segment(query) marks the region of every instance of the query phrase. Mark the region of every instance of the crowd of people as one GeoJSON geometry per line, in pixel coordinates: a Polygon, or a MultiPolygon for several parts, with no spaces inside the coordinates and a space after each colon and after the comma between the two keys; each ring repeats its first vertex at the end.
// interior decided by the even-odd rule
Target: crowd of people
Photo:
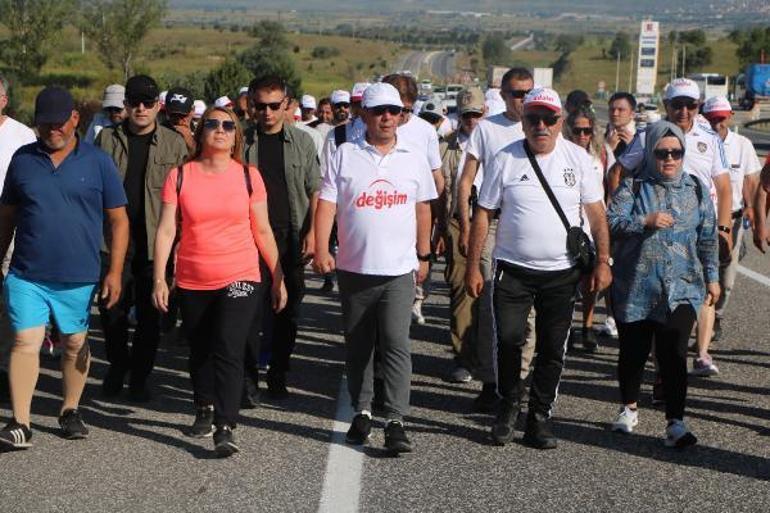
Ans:
{"type": "Polygon", "coordinates": [[[18,449],[31,447],[31,404],[39,372],[39,355],[50,328],[61,349],[63,397],[59,421],[65,439],[85,439],[89,433],[79,406],[90,370],[88,335],[91,305],[97,303],[109,366],[100,385],[103,396],[147,403],[152,397],[152,373],[161,336],[181,322],[193,392],[191,437],[212,437],[216,453],[224,458],[240,450],[234,433],[240,409],[258,406],[262,370],[268,396],[278,401],[290,395],[291,368],[309,267],[324,278],[322,293],[339,289],[345,344],[345,374],[354,413],[346,439],[349,444],[367,444],[376,414],[384,417],[385,448],[394,454],[413,451],[407,431],[412,373],[410,323],[425,323],[421,305],[429,297],[431,265],[443,256],[449,293],[449,330],[454,358],[445,379],[456,383],[481,382],[474,409],[494,415],[489,435],[497,446],[513,441],[519,416],[526,410],[524,443],[543,450],[558,446],[550,421],[567,352],[597,352],[601,335],[618,338],[619,411],[609,427],[630,434],[639,423],[639,395],[645,363],[653,351],[657,370],[653,400],[665,405],[664,445],[683,448],[698,441],[685,422],[688,375],[711,376],[720,372],[708,349],[721,335],[721,323],[734,283],[744,232],[751,228],[756,246],[765,251],[770,165],[763,170],[751,141],[731,130],[732,108],[726,97],[702,99],[697,84],[685,78],[674,79],[664,90],[665,119],[637,125],[635,96],[618,91],[608,101],[609,123],[602,128],[588,94],[573,90],[563,103],[557,91],[535,84],[529,69],[512,68],[502,78],[500,89],[468,86],[458,94],[454,113],[438,95],[420,99],[414,77],[395,73],[375,83],[359,83],[321,99],[297,94],[278,76],[257,77],[234,98],[220,97],[210,107],[179,86],[162,92],[153,78],[141,74],[105,88],[101,110],[83,132],[72,95],[61,87],[45,87],[35,98],[33,130],[4,114],[10,85],[0,79],[0,253],[4,254],[0,355],[0,387],[8,391],[14,415],[0,433],[0,445],[18,449]],[[607,315],[604,324],[594,328],[595,305],[604,300],[607,315]],[[694,326],[696,356],[688,373],[688,345],[694,326]],[[582,328],[572,328],[576,301],[582,302],[582,328]]]}

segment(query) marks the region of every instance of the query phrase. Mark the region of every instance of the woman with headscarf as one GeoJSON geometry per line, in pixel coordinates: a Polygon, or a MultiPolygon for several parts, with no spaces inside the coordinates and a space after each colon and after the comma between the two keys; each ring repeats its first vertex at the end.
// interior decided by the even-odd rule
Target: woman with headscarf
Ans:
{"type": "Polygon", "coordinates": [[[703,185],[694,177],[683,171],[682,165],[685,149],[685,136],[678,127],[664,120],[648,127],[643,170],[635,177],[625,179],[613,196],[607,215],[615,246],[612,297],[615,316],[618,323],[620,352],[618,366],[618,375],[623,406],[612,425],[612,430],[630,433],[638,423],[637,401],[644,368],[654,337],[656,357],[666,396],[666,413],[665,446],[682,448],[698,442],[683,421],[687,384],[687,342],[702,302],[715,303],[720,293],[718,282],[718,249],[714,207],[703,185]]]}

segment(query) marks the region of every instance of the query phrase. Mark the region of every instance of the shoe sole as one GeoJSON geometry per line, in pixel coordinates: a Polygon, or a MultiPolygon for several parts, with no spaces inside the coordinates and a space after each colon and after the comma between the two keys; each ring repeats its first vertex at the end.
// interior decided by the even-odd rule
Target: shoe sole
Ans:
{"type": "Polygon", "coordinates": [[[525,435],[523,438],[523,442],[530,447],[541,450],[547,450],[556,449],[558,445],[556,441],[544,443],[532,438],[525,435]]]}
{"type": "Polygon", "coordinates": [[[706,368],[704,369],[692,369],[689,374],[692,376],[701,377],[710,377],[718,375],[719,371],[716,369],[706,368]]]}
{"type": "Polygon", "coordinates": [[[64,439],[69,440],[82,440],[87,439],[89,435],[86,433],[87,434],[79,433],[70,433],[68,434],[64,434],[62,435],[64,439]]]}
{"type": "Polygon", "coordinates": [[[688,432],[677,440],[674,441],[667,438],[664,441],[664,445],[670,448],[681,449],[692,446],[697,444],[697,437],[691,433],[688,432]]]}
{"type": "Polygon", "coordinates": [[[369,441],[371,437],[371,433],[363,439],[353,438],[346,435],[345,442],[350,445],[366,445],[369,441]]]}
{"type": "Polygon", "coordinates": [[[34,445],[30,442],[27,442],[19,444],[18,443],[14,443],[4,439],[0,439],[0,447],[2,447],[21,450],[30,448],[34,445]]]}
{"type": "Polygon", "coordinates": [[[397,455],[395,454],[411,453],[413,450],[410,444],[403,442],[385,443],[385,444],[385,448],[390,454],[397,455]]]}
{"type": "Polygon", "coordinates": [[[212,430],[204,434],[199,433],[195,433],[191,431],[186,431],[186,435],[192,438],[209,438],[213,436],[214,432],[213,426],[212,425],[212,430]]]}
{"type": "Polygon", "coordinates": [[[611,425],[611,431],[614,432],[624,434],[632,434],[634,428],[637,424],[632,425],[634,426],[629,426],[621,424],[615,424],[611,425]]]}
{"type": "Polygon", "coordinates": [[[220,458],[229,457],[239,452],[239,447],[235,444],[231,442],[226,443],[215,446],[215,452],[220,458]]]}

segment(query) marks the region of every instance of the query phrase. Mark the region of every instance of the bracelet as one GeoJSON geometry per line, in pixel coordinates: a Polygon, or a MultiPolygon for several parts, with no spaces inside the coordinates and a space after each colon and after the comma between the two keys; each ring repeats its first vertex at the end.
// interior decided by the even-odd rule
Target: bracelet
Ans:
{"type": "Polygon", "coordinates": [[[432,259],[432,254],[430,253],[423,255],[417,253],[417,257],[418,261],[423,262],[430,262],[432,259]]]}
{"type": "Polygon", "coordinates": [[[719,230],[717,231],[723,232],[727,234],[729,234],[731,233],[731,229],[729,226],[719,225],[717,229],[719,230]]]}

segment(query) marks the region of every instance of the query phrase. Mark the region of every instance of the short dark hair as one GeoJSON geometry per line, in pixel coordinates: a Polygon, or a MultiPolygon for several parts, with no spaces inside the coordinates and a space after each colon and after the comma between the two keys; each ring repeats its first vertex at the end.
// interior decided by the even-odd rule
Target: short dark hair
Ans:
{"type": "Polygon", "coordinates": [[[512,80],[516,80],[521,81],[530,80],[534,81],[532,73],[526,68],[522,67],[513,67],[506,72],[501,79],[500,86],[502,88],[509,82],[512,80]]]}
{"type": "Polygon", "coordinates": [[[248,88],[250,96],[259,90],[279,90],[287,94],[287,84],[283,79],[275,75],[268,75],[263,77],[257,77],[250,82],[248,88]]]}
{"type": "Polygon", "coordinates": [[[579,109],[592,105],[592,102],[589,96],[586,92],[582,90],[577,89],[570,92],[567,96],[565,103],[565,109],[569,114],[579,109]]]}
{"type": "Polygon", "coordinates": [[[382,82],[387,83],[393,86],[397,89],[402,100],[406,100],[412,103],[416,102],[418,95],[417,81],[412,76],[401,74],[390,74],[383,78],[382,82]]]}
{"type": "Polygon", "coordinates": [[[324,97],[319,100],[317,104],[317,108],[319,108],[324,105],[329,104],[327,105],[331,105],[331,101],[330,98],[326,97],[324,97]]]}
{"type": "Polygon", "coordinates": [[[630,93],[621,91],[615,93],[609,98],[608,103],[608,107],[614,102],[618,100],[626,100],[631,106],[632,110],[636,109],[637,103],[636,98],[630,93]]]}

